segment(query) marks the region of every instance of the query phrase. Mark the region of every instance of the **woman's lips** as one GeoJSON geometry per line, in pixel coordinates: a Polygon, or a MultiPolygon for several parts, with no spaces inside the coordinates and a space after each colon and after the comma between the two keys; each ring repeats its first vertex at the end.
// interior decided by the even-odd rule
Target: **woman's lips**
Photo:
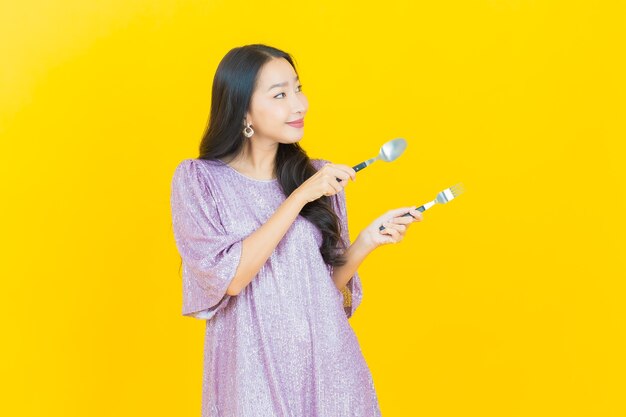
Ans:
{"type": "Polygon", "coordinates": [[[302,128],[304,125],[304,119],[300,119],[295,121],[289,122],[287,122],[287,124],[295,128],[302,128]]]}

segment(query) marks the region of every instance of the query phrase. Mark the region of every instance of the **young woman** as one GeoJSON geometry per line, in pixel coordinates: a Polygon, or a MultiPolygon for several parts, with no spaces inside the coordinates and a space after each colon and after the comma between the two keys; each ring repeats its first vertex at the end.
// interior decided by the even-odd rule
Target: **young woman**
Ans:
{"type": "Polygon", "coordinates": [[[174,235],[183,266],[183,315],[206,320],[202,416],[207,417],[314,417],[381,416],[370,371],[348,320],[362,300],[361,284],[357,269],[370,252],[382,245],[401,241],[410,223],[423,219],[414,206],[392,210],[372,222],[350,244],[347,223],[344,187],[356,176],[350,166],[309,159],[297,142],[303,137],[304,118],[309,107],[291,57],[287,53],[265,45],[249,45],[231,50],[222,60],[214,77],[209,125],[201,143],[199,158],[182,160],[173,174],[171,200],[174,235]],[[409,211],[413,217],[400,216],[409,211]]]}

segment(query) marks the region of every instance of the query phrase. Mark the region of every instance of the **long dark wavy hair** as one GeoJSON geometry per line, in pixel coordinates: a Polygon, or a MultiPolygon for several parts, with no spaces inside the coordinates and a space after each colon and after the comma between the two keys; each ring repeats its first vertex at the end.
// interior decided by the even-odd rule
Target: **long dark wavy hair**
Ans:
{"type": "MultiPolygon", "coordinates": [[[[282,58],[288,61],[297,73],[292,57],[287,53],[276,48],[260,44],[254,44],[235,48],[229,51],[220,62],[213,80],[211,108],[209,122],[200,144],[199,159],[213,160],[237,156],[243,149],[246,138],[243,134],[244,120],[249,108],[260,70],[264,64],[273,59],[282,58]]],[[[344,265],[346,261],[343,254],[345,246],[341,238],[340,222],[332,208],[329,197],[323,196],[318,199],[308,203],[302,209],[300,214],[314,224],[321,232],[323,237],[320,252],[327,265],[338,266],[344,265]]],[[[274,168],[275,174],[284,194],[288,196],[305,181],[316,172],[306,152],[298,143],[282,144],[278,145],[274,168]]]]}

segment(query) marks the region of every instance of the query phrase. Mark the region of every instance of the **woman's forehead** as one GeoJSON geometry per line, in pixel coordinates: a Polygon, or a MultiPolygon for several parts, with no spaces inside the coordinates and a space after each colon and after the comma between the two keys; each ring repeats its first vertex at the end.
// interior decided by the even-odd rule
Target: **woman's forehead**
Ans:
{"type": "Polygon", "coordinates": [[[261,69],[258,80],[258,87],[267,90],[276,85],[286,83],[288,84],[295,81],[298,77],[295,71],[289,62],[283,58],[275,58],[266,63],[261,69]]]}

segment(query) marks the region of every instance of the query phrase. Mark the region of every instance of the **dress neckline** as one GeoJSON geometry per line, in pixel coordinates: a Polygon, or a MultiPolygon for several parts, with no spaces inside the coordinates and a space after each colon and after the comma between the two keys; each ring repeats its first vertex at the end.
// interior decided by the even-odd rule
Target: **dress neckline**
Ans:
{"type": "Polygon", "coordinates": [[[248,180],[261,183],[273,183],[278,181],[278,179],[277,178],[269,179],[256,179],[248,176],[240,172],[220,159],[216,159],[216,162],[217,161],[240,176],[248,180]]]}

